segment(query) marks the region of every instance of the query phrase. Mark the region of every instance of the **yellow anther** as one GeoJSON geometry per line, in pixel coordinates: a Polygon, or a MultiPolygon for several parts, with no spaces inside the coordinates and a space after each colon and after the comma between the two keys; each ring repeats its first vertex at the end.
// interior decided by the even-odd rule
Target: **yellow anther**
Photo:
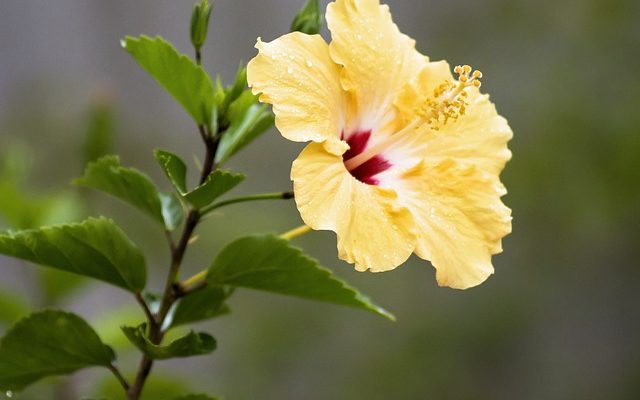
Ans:
{"type": "Polygon", "coordinates": [[[467,65],[461,66],[456,66],[453,71],[458,74],[458,83],[462,88],[471,86],[480,87],[479,79],[481,79],[483,75],[481,71],[477,70],[473,70],[471,66],[467,65]]]}
{"type": "Polygon", "coordinates": [[[465,89],[472,86],[477,88],[481,86],[480,79],[483,75],[481,71],[472,69],[469,65],[458,66],[454,67],[454,71],[458,76],[457,81],[453,81],[447,80],[435,88],[432,95],[426,99],[416,112],[422,120],[428,123],[434,130],[438,130],[450,121],[454,121],[466,113],[468,93],[465,89]]]}

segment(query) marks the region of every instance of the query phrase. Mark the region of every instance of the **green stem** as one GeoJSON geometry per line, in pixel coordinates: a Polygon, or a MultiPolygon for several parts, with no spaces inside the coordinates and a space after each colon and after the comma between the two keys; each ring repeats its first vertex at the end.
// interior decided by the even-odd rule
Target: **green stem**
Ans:
{"type": "Polygon", "coordinates": [[[293,192],[278,192],[274,193],[268,193],[252,195],[241,197],[234,198],[219,202],[209,206],[201,209],[201,214],[205,215],[216,209],[232,204],[255,201],[268,200],[273,200],[290,199],[294,198],[293,192]]]}
{"type": "Polygon", "coordinates": [[[183,288],[188,288],[205,279],[208,273],[208,270],[203,270],[182,282],[180,285],[183,288]]]}
{"type": "MultiPolygon", "coordinates": [[[[151,314],[146,304],[140,295],[135,296],[145,311],[149,320],[149,339],[152,343],[157,345],[161,343],[165,333],[162,328],[171,307],[179,297],[180,293],[176,289],[180,286],[177,281],[180,268],[192,236],[201,218],[202,214],[196,209],[191,209],[188,214],[180,240],[174,245],[172,240],[169,240],[171,251],[171,264],[165,284],[164,292],[159,309],[156,314],[151,314]]],[[[206,127],[200,125],[198,127],[206,147],[206,155],[200,178],[201,185],[216,167],[214,160],[219,142],[210,133],[206,127]]],[[[126,389],[128,400],[139,400],[144,386],[153,366],[153,360],[143,354],[134,383],[126,389]]]]}
{"type": "Polygon", "coordinates": [[[156,322],[155,318],[149,307],[142,296],[142,294],[138,292],[135,295],[136,300],[143,310],[148,321],[150,327],[154,327],[156,322]]]}
{"type": "Polygon", "coordinates": [[[290,240],[297,237],[305,234],[311,231],[313,229],[306,225],[301,225],[301,226],[279,235],[280,238],[286,240],[290,240]]]}
{"type": "Polygon", "coordinates": [[[125,378],[123,376],[119,370],[114,364],[110,364],[108,368],[112,372],[119,382],[123,387],[125,391],[129,390],[129,384],[125,378]]]}

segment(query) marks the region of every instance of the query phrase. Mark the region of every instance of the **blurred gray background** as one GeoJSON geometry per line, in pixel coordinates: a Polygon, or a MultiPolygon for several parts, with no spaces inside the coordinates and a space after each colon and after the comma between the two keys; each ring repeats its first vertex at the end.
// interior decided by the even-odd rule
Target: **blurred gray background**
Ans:
{"type": "MultiPolygon", "coordinates": [[[[420,50],[434,60],[446,59],[453,65],[467,63],[484,71],[483,86],[516,133],[510,145],[514,155],[502,176],[510,193],[503,199],[514,211],[513,233],[504,240],[504,254],[493,258],[497,273],[481,286],[464,292],[436,287],[433,267],[415,258],[389,274],[359,274],[336,258],[334,234],[318,231],[295,241],[328,266],[398,316],[396,324],[355,310],[243,290],[231,299],[232,315],[198,326],[217,337],[220,349],[208,357],[159,363],[147,399],[161,398],[177,392],[206,392],[228,399],[640,399],[640,268],[640,78],[640,2],[632,0],[463,0],[459,1],[389,0],[393,15],[401,30],[416,39],[420,50]]],[[[0,5],[0,158],[0,228],[17,228],[99,214],[112,216],[147,252],[154,288],[159,289],[168,261],[162,235],[150,221],[117,202],[68,185],[83,169],[82,146],[98,115],[104,117],[116,136],[111,145],[126,164],[142,169],[168,189],[151,153],[154,148],[172,149],[188,160],[202,156],[198,134],[188,116],[123,52],[118,41],[126,35],[161,35],[191,55],[188,31],[192,0],[163,1],[1,0],[0,5]],[[16,190],[25,196],[23,211],[10,208],[6,200],[16,190]],[[47,213],[31,202],[55,203],[47,213]]],[[[38,269],[0,257],[0,314],[10,314],[0,325],[2,332],[21,312],[8,313],[21,301],[23,311],[55,306],[76,311],[95,324],[103,339],[117,348],[124,369],[130,373],[138,362],[116,327],[142,318],[125,292],[89,283],[78,285],[69,276],[45,275],[38,269]]],[[[286,32],[302,0],[217,0],[203,57],[205,68],[229,84],[240,61],[252,58],[256,36],[269,41],[286,32]]],[[[232,206],[208,220],[187,260],[187,273],[199,270],[231,239],[255,231],[280,233],[301,223],[290,201],[232,206]]],[[[249,176],[237,193],[289,190],[289,165],[301,148],[270,131],[228,164],[249,176]]],[[[114,378],[96,369],[42,382],[14,399],[59,399],[106,396],[117,400],[114,378]]]]}

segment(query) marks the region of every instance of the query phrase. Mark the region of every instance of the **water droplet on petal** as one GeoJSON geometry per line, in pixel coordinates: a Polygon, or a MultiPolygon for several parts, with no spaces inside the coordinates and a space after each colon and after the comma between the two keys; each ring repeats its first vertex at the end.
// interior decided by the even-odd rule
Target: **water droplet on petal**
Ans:
{"type": "Polygon", "coordinates": [[[307,60],[306,63],[307,67],[312,68],[313,66],[313,62],[311,60],[307,60]]]}

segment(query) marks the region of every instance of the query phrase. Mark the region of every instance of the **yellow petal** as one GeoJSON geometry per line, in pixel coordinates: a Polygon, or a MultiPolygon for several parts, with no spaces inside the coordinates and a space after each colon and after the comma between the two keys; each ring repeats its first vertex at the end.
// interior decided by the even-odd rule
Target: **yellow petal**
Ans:
{"type": "Polygon", "coordinates": [[[474,166],[466,166],[449,159],[432,164],[424,162],[402,176],[403,189],[400,194],[406,205],[413,213],[419,234],[415,251],[418,256],[431,261],[437,271],[436,277],[439,285],[462,289],[478,285],[493,273],[491,255],[501,252],[501,239],[511,231],[511,211],[499,199],[506,191],[496,176],[491,175],[474,166]]]}
{"type": "Polygon", "coordinates": [[[331,230],[337,234],[339,257],[347,262],[355,264],[355,268],[360,271],[370,270],[376,272],[393,269],[408,259],[415,246],[414,222],[408,210],[400,206],[395,191],[365,184],[352,177],[344,166],[342,157],[328,153],[321,145],[311,143],[306,147],[295,161],[292,168],[291,177],[294,182],[295,199],[303,220],[309,226],[317,230],[331,230]]]}
{"type": "Polygon", "coordinates": [[[289,140],[301,142],[311,141],[318,142],[328,141],[327,147],[338,154],[342,154],[349,147],[340,140],[344,122],[344,93],[339,84],[339,68],[330,58],[327,45],[319,35],[312,36],[295,32],[283,36],[269,43],[262,42],[259,38],[256,47],[260,53],[247,65],[247,80],[254,94],[260,94],[260,101],[272,104],[276,119],[276,126],[283,136],[289,140]]]}
{"type": "MultiPolygon", "coordinates": [[[[499,174],[507,161],[511,158],[511,153],[507,147],[507,142],[514,136],[506,120],[498,114],[494,105],[486,94],[481,94],[478,88],[470,87],[466,89],[468,95],[466,99],[467,103],[465,113],[457,118],[439,126],[439,131],[433,130],[422,138],[424,146],[419,149],[427,160],[436,161],[451,158],[467,163],[471,163],[492,174],[499,174]]],[[[435,88],[446,80],[453,80],[449,64],[443,61],[429,63],[420,73],[415,81],[405,87],[395,102],[404,122],[409,121],[416,117],[414,111],[420,107],[427,97],[432,96],[435,88]]]]}
{"type": "Polygon", "coordinates": [[[413,120],[417,117],[416,110],[419,110],[427,97],[432,95],[435,89],[447,80],[453,81],[453,77],[448,63],[444,61],[427,62],[410,83],[404,86],[395,100],[395,105],[398,110],[403,123],[407,123],[413,120]]]}
{"type": "Polygon", "coordinates": [[[473,163],[489,173],[496,174],[500,173],[511,156],[511,152],[507,147],[507,142],[512,138],[513,134],[506,119],[498,115],[494,105],[489,99],[489,95],[480,93],[477,88],[469,88],[469,103],[466,114],[455,121],[442,127],[427,149],[428,154],[427,158],[445,158],[449,157],[473,163]]]}
{"type": "Polygon", "coordinates": [[[415,41],[400,32],[392,20],[388,6],[379,4],[379,0],[338,0],[328,5],[326,18],[333,39],[330,45],[331,56],[335,62],[344,66],[342,81],[343,88],[353,94],[354,107],[359,120],[355,124],[361,130],[375,129],[387,125],[394,117],[393,100],[403,87],[417,74],[427,59],[415,50],[415,41]]]}

